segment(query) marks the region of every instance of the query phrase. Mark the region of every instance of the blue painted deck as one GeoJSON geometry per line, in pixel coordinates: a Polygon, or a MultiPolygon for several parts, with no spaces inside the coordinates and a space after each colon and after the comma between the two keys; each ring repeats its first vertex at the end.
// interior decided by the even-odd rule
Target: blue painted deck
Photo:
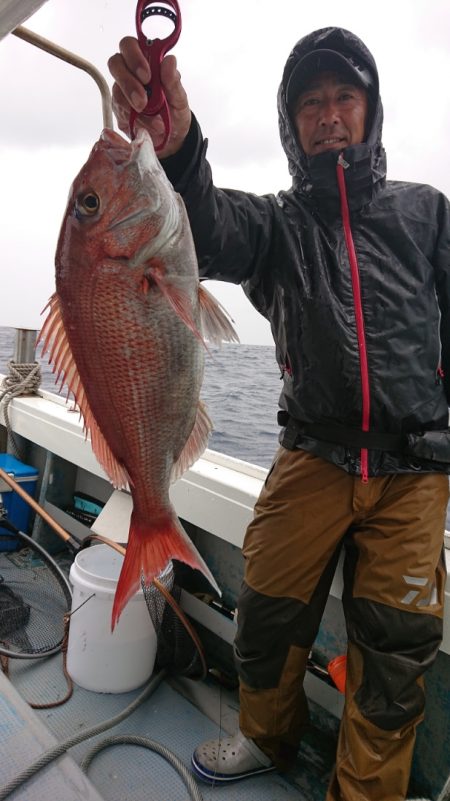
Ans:
{"type": "MultiPolygon", "coordinates": [[[[110,735],[133,734],[147,737],[167,747],[189,767],[192,750],[202,740],[217,737],[220,732],[218,725],[210,719],[165,681],[156,690],[130,717],[114,728],[71,749],[69,753],[77,765],[95,743],[110,735]]],[[[122,745],[105,750],[95,758],[89,770],[89,779],[95,789],[85,793],[85,801],[104,799],[108,801],[187,801],[187,791],[181,779],[163,758],[141,747],[122,745]]],[[[319,736],[312,732],[306,740],[299,758],[299,769],[288,775],[268,774],[223,787],[200,786],[204,801],[215,801],[219,796],[222,801],[323,801],[328,774],[331,769],[334,747],[329,739],[325,754],[320,755],[313,740],[319,736]],[[311,769],[305,770],[305,761],[311,769]]],[[[73,697],[64,705],[53,709],[28,711],[27,715],[47,730],[58,742],[122,711],[142,690],[120,695],[95,694],[75,686],[73,697]]],[[[40,750],[35,744],[30,748],[30,741],[35,738],[36,725],[23,720],[14,709],[7,680],[2,677],[0,685],[0,702],[10,715],[3,715],[4,726],[0,728],[1,742],[2,783],[9,781],[35,759],[40,750]]],[[[65,694],[65,685],[61,670],[61,656],[33,663],[16,662],[11,664],[11,683],[23,697],[31,701],[52,700],[65,694]]],[[[50,788],[49,775],[58,771],[59,760],[9,796],[10,801],[73,801],[66,792],[58,797],[58,790],[50,788]]],[[[57,789],[59,776],[54,776],[57,789]]],[[[72,799],[84,798],[75,794],[72,799]]]]}
{"type": "MultiPolygon", "coordinates": [[[[89,783],[81,776],[74,780],[71,772],[96,741],[121,733],[145,736],[166,746],[189,767],[192,750],[203,740],[218,737],[221,732],[218,720],[222,720],[223,731],[235,731],[239,704],[236,695],[211,684],[184,681],[184,687],[165,680],[143,705],[117,727],[71,749],[65,765],[61,768],[62,760],[45,770],[23,788],[10,795],[11,801],[101,801],[186,801],[187,791],[182,781],[168,763],[156,754],[138,747],[125,745],[108,749],[95,758],[89,771],[89,783]],[[207,694],[199,707],[177,690],[185,691],[192,686],[197,694],[207,694]],[[61,795],[60,781],[67,784],[69,775],[72,795],[61,795]],[[82,793],[77,795],[77,781],[81,781],[82,793]],[[52,781],[58,789],[52,790],[52,781]]],[[[12,661],[10,665],[11,683],[0,672],[0,745],[1,785],[5,784],[26,767],[55,740],[61,742],[76,733],[115,716],[133,701],[143,689],[119,695],[93,693],[76,686],[72,698],[64,705],[53,709],[31,711],[22,699],[40,702],[64,697],[66,689],[61,667],[63,658],[59,655],[40,661],[12,661]]],[[[284,775],[270,774],[223,787],[212,788],[200,784],[204,800],[242,801],[323,801],[334,761],[337,721],[313,704],[312,726],[304,738],[294,770],[284,775]]],[[[450,656],[440,653],[435,665],[426,677],[427,703],[425,720],[419,727],[412,774],[411,796],[422,796],[437,801],[450,772],[450,656]]]]}

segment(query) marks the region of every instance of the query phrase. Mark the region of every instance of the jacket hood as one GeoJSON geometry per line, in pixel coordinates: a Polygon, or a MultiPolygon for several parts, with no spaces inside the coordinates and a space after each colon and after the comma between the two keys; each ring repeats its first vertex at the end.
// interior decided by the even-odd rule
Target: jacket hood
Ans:
{"type": "Polygon", "coordinates": [[[304,197],[313,199],[320,204],[325,204],[338,198],[336,181],[330,179],[334,176],[339,150],[331,151],[311,157],[306,155],[298,141],[295,127],[288,108],[286,96],[290,77],[301,59],[317,50],[333,50],[353,59],[370,73],[371,88],[369,95],[369,115],[365,143],[344,148],[344,157],[350,168],[346,176],[350,208],[356,208],[369,201],[378,188],[384,184],[386,173],[386,159],[381,140],[382,134],[383,111],[379,91],[378,72],[374,58],[361,40],[351,32],[338,27],[328,27],[313,32],[298,41],[291,52],[286,63],[278,93],[278,106],[280,139],[288,159],[289,171],[293,179],[293,188],[304,197]]]}

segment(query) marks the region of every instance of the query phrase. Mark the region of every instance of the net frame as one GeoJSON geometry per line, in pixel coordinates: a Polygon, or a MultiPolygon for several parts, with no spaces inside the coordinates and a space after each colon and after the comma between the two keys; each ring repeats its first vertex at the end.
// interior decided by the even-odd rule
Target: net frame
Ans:
{"type": "Polygon", "coordinates": [[[173,564],[170,560],[165,570],[158,578],[154,578],[148,585],[141,575],[141,586],[149,614],[157,636],[156,663],[170,674],[182,676],[198,681],[204,679],[208,673],[208,669],[201,640],[180,606],[181,587],[176,584],[173,564]]]}
{"type": "MultiPolygon", "coordinates": [[[[65,614],[69,613],[72,600],[72,592],[70,584],[67,578],[61,569],[55,561],[42,546],[30,537],[16,528],[15,526],[5,519],[1,519],[1,527],[10,531],[14,538],[20,541],[26,547],[35,553],[54,577],[62,590],[62,596],[65,600],[66,606],[65,614]]],[[[62,634],[60,640],[37,652],[24,650],[18,651],[13,647],[9,646],[4,640],[0,640],[0,655],[14,659],[41,659],[57,653],[61,650],[65,638],[64,629],[64,613],[62,619],[62,634]]]]}

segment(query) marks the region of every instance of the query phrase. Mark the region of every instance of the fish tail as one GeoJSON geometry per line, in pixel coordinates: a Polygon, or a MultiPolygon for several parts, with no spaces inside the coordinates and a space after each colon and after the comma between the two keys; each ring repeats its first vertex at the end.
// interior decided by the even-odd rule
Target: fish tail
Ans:
{"type": "Polygon", "coordinates": [[[170,514],[159,520],[157,525],[148,523],[144,524],[135,517],[133,512],[131,519],[129,535],[125,558],[122,567],[114,598],[111,625],[113,631],[124,608],[133,595],[139,590],[143,576],[146,586],[162,573],[170,560],[174,559],[184,562],[194,569],[200,570],[206,577],[216,592],[220,595],[220,591],[209,569],[193,544],[183,530],[176,517],[170,514]]]}

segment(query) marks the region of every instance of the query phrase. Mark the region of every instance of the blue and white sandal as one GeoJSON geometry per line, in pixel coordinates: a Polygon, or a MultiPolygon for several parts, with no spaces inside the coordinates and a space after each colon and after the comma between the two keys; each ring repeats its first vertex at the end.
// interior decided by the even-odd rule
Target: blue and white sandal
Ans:
{"type": "Polygon", "coordinates": [[[192,757],[192,766],[194,774],[201,780],[209,784],[215,784],[235,781],[275,770],[275,767],[268,756],[251,740],[246,738],[239,729],[235,736],[227,736],[219,740],[206,741],[197,747],[192,757]]]}

